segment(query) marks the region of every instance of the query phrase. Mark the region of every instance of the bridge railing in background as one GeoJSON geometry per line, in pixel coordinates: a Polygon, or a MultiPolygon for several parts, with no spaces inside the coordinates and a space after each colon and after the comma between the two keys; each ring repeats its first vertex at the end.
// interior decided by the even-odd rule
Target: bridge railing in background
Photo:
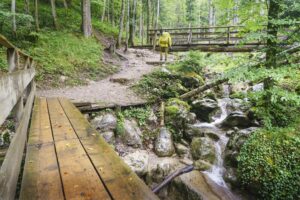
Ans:
{"type": "Polygon", "coordinates": [[[16,189],[26,142],[27,138],[27,134],[35,92],[35,85],[34,81],[35,71],[33,58],[24,53],[8,41],[4,36],[0,35],[0,46],[5,48],[7,53],[7,62],[8,64],[6,72],[0,74],[0,127],[8,120],[13,120],[15,123],[15,133],[6,153],[4,160],[0,169],[0,199],[10,200],[15,198],[16,189]]]}
{"type": "MultiPolygon", "coordinates": [[[[210,45],[235,45],[239,43],[243,39],[240,35],[244,26],[212,26],[210,27],[200,27],[178,28],[169,28],[163,29],[171,34],[173,45],[201,45],[201,44],[205,45],[209,44],[210,45]]],[[[160,33],[160,29],[152,29],[148,31],[148,37],[147,41],[150,41],[150,44],[154,45],[155,35],[159,37],[160,33]]],[[[254,44],[258,44],[262,41],[251,41],[251,45],[254,44]]]]}

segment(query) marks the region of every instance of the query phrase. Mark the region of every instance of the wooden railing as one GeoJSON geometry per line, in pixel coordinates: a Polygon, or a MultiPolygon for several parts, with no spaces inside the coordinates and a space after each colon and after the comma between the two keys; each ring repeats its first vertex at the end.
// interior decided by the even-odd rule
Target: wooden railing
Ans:
{"type": "Polygon", "coordinates": [[[12,119],[15,123],[15,129],[16,131],[7,151],[2,165],[0,169],[0,199],[7,200],[14,199],[24,151],[27,138],[27,133],[35,92],[35,85],[34,81],[35,71],[33,58],[24,53],[8,41],[4,36],[0,35],[0,46],[4,47],[7,52],[7,62],[8,64],[6,73],[0,75],[0,127],[7,120],[12,119]]]}
{"type": "MultiPolygon", "coordinates": [[[[209,44],[210,45],[235,45],[239,43],[243,39],[240,35],[241,31],[244,26],[213,26],[209,27],[200,27],[178,28],[169,28],[163,29],[171,34],[173,45],[201,45],[201,44],[205,45],[209,44]]],[[[155,38],[158,38],[160,34],[160,29],[150,29],[147,34],[149,43],[154,45],[155,38]]],[[[252,41],[251,44],[255,43],[256,44],[261,41],[252,41]]]]}

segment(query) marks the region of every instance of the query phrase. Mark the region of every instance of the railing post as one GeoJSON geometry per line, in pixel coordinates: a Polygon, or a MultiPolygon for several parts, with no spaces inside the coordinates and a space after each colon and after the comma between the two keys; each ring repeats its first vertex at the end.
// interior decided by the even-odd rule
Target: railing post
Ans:
{"type": "Polygon", "coordinates": [[[8,48],[7,50],[7,54],[8,70],[10,72],[12,72],[18,69],[19,61],[19,56],[17,50],[16,50],[12,48],[8,48]]]}
{"type": "Polygon", "coordinates": [[[227,45],[231,44],[230,43],[230,27],[227,27],[227,45]]]}
{"type": "Polygon", "coordinates": [[[16,104],[13,110],[12,111],[14,117],[16,121],[16,128],[18,127],[22,117],[24,108],[24,100],[23,96],[21,97],[20,98],[16,104]]]}

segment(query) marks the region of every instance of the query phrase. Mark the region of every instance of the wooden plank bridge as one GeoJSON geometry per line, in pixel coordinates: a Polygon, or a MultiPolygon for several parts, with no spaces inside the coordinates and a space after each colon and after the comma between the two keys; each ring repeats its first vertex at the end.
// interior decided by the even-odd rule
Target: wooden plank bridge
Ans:
{"type": "Polygon", "coordinates": [[[11,142],[0,170],[0,200],[11,200],[16,199],[33,200],[40,199],[44,200],[77,199],[99,200],[104,199],[131,200],[158,199],[139,177],[127,166],[111,147],[89,123],[75,106],[68,99],[56,98],[43,98],[35,97],[35,87],[34,78],[35,72],[33,59],[18,49],[0,35],[0,45],[7,49],[8,71],[0,76],[0,126],[8,119],[13,118],[16,122],[16,132],[11,142]],[[22,162],[25,156],[25,162],[22,168],[22,162]]]}
{"type": "MultiPolygon", "coordinates": [[[[265,41],[256,40],[244,42],[243,33],[244,26],[212,26],[208,27],[199,27],[177,28],[167,28],[162,30],[169,32],[172,38],[172,52],[180,51],[199,50],[205,52],[250,52],[256,49],[261,48],[265,46],[265,41]]],[[[151,29],[147,31],[147,44],[137,45],[132,48],[141,49],[154,49],[159,50],[158,44],[158,39],[160,35],[160,29],[151,29]]],[[[265,32],[265,26],[262,26],[261,32],[265,32]]],[[[281,38],[284,39],[284,37],[281,38]]]]}

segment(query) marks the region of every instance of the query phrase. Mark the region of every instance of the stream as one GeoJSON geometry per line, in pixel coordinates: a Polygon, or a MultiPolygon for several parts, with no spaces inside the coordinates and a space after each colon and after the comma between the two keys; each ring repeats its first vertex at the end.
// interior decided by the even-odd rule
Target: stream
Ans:
{"type": "Polygon", "coordinates": [[[215,141],[215,145],[216,159],[211,169],[204,172],[206,174],[218,185],[223,187],[228,188],[225,181],[224,181],[223,177],[225,170],[223,166],[223,153],[225,149],[227,143],[229,139],[226,135],[226,132],[219,128],[219,125],[225,120],[229,113],[228,114],[227,106],[230,102],[231,100],[229,97],[229,86],[227,85],[223,85],[223,97],[220,99],[218,99],[218,106],[220,107],[221,113],[217,113],[216,115],[212,117],[213,121],[210,123],[205,122],[201,122],[195,125],[197,127],[200,129],[210,129],[219,136],[219,141],[215,141]]]}

